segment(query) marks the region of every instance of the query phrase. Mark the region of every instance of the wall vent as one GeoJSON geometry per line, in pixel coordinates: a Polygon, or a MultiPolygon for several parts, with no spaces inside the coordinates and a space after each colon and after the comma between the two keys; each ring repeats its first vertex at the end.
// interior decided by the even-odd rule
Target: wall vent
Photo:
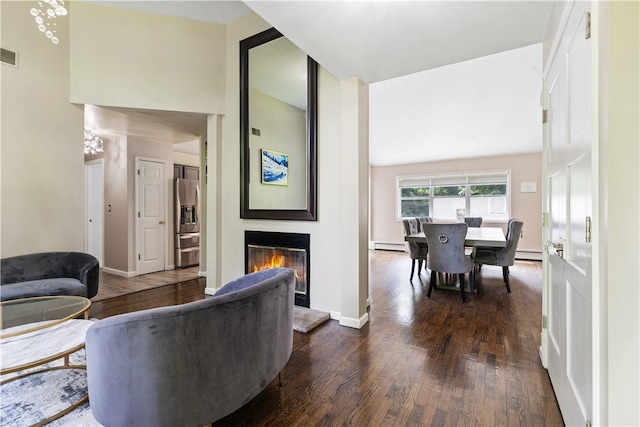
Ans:
{"type": "Polygon", "coordinates": [[[18,56],[17,52],[14,52],[10,50],[4,48],[0,48],[0,62],[17,68],[18,66],[18,56]]]}

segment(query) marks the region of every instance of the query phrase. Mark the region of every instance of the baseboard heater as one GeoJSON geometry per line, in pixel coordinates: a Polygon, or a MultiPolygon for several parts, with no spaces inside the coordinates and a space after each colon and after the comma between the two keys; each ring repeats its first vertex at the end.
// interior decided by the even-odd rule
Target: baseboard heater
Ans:
{"type": "Polygon", "coordinates": [[[522,251],[516,251],[516,253],[515,258],[521,260],[528,260],[541,261],[542,259],[542,254],[540,251],[530,250],[524,250],[522,251]]]}
{"type": "Polygon", "coordinates": [[[374,242],[374,250],[397,251],[401,252],[405,252],[406,250],[406,245],[405,243],[383,242],[374,242]]]}

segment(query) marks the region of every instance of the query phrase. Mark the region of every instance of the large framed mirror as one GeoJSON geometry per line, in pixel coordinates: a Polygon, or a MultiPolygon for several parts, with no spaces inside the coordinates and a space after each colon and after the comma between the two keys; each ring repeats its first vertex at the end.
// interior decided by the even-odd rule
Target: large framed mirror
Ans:
{"type": "Polygon", "coordinates": [[[274,28],[240,41],[240,172],[241,183],[240,218],[255,219],[304,220],[313,221],[317,219],[317,63],[274,28]]]}

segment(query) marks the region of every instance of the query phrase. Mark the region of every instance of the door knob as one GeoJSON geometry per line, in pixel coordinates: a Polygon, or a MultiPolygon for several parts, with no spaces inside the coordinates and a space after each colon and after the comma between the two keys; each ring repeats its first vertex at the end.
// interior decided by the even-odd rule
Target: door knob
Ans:
{"type": "Polygon", "coordinates": [[[546,241],[548,242],[545,242],[545,248],[549,254],[557,254],[560,258],[564,259],[563,252],[564,252],[564,248],[563,243],[555,243],[550,241],[546,241]],[[550,246],[553,250],[553,252],[549,250],[550,246]]]}
{"type": "Polygon", "coordinates": [[[165,224],[165,221],[164,220],[160,220],[159,223],[161,225],[165,224]]]}

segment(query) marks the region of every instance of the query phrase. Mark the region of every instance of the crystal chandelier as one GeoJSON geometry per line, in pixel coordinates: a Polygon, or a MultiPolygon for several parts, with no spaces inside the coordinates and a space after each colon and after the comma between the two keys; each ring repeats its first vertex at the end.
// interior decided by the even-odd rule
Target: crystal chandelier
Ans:
{"type": "Polygon", "coordinates": [[[30,13],[34,18],[39,30],[44,33],[46,37],[50,39],[52,43],[57,44],[60,42],[56,34],[57,32],[55,19],[59,16],[66,16],[68,12],[64,5],[64,0],[43,0],[38,2],[38,7],[34,7],[30,9],[30,13]]]}
{"type": "Polygon", "coordinates": [[[85,128],[84,131],[84,154],[90,154],[94,155],[103,152],[103,143],[102,139],[97,136],[94,132],[90,130],[85,128]]]}

